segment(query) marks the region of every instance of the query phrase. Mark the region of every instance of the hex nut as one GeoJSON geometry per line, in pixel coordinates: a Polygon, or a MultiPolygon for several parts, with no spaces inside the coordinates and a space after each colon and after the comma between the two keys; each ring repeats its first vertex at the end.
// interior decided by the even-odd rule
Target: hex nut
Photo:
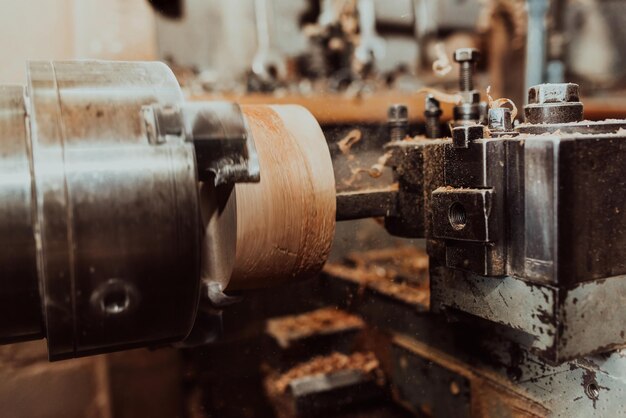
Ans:
{"type": "Polygon", "coordinates": [[[512,129],[511,111],[507,108],[502,107],[498,108],[493,108],[489,109],[488,115],[489,125],[490,130],[495,131],[500,131],[504,132],[513,130],[512,129]]]}
{"type": "Polygon", "coordinates": [[[552,83],[548,84],[543,84],[531,87],[528,92],[528,103],[531,104],[566,103],[579,102],[579,85],[572,83],[552,83]]]}
{"type": "Polygon", "coordinates": [[[394,104],[388,107],[388,121],[392,122],[397,121],[408,121],[408,110],[407,106],[400,104],[394,104]]]}

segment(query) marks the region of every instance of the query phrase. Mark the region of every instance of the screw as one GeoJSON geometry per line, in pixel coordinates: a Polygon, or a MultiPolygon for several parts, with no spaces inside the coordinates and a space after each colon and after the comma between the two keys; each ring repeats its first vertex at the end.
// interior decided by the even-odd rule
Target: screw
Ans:
{"type": "Polygon", "coordinates": [[[389,129],[390,141],[398,141],[403,140],[407,136],[408,128],[408,111],[407,106],[400,104],[392,104],[388,109],[388,125],[389,129]]]}
{"type": "Polygon", "coordinates": [[[427,95],[425,102],[425,109],[424,113],[426,125],[426,137],[432,139],[441,137],[441,130],[440,117],[442,112],[439,101],[435,99],[433,95],[427,95]]]}
{"type": "Polygon", "coordinates": [[[453,57],[455,62],[459,63],[460,65],[459,83],[461,91],[470,91],[474,90],[473,80],[474,72],[474,66],[480,57],[480,53],[477,49],[471,48],[460,48],[455,51],[453,57]]]}

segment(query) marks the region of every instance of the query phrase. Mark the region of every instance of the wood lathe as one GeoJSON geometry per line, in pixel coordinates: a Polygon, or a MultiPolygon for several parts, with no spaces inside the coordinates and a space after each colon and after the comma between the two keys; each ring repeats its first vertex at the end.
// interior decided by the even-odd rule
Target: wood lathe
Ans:
{"type": "Polygon", "coordinates": [[[318,272],[328,257],[335,226],[335,186],[329,151],[320,127],[307,110],[297,106],[239,106],[228,103],[186,103],[171,69],[160,63],[83,61],[75,62],[34,62],[28,66],[28,87],[8,86],[0,89],[0,123],[2,138],[0,228],[4,249],[0,263],[0,342],[12,342],[47,337],[49,357],[53,360],[135,347],[193,340],[193,344],[206,342],[202,332],[192,332],[199,310],[206,305],[217,309],[229,300],[223,290],[256,288],[300,278],[318,272]]]}

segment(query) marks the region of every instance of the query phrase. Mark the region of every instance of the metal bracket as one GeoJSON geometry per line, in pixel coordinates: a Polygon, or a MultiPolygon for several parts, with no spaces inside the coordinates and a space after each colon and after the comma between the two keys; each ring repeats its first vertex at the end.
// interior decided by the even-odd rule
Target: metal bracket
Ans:
{"type": "Polygon", "coordinates": [[[442,187],[432,192],[433,204],[432,202],[433,214],[434,236],[440,238],[487,243],[495,241],[495,231],[490,222],[492,217],[491,213],[494,197],[493,189],[461,189],[442,187]]]}
{"type": "Polygon", "coordinates": [[[254,142],[240,108],[237,104],[225,102],[200,102],[196,103],[187,103],[177,106],[165,106],[157,105],[145,106],[142,110],[149,142],[155,145],[163,144],[173,137],[181,138],[194,144],[198,176],[200,181],[212,181],[216,186],[227,183],[248,182],[258,182],[260,178],[259,162],[254,142]]]}

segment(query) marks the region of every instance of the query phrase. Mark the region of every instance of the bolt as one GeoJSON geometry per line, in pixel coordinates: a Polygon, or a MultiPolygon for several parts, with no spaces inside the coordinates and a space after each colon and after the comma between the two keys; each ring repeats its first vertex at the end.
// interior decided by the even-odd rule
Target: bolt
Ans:
{"type": "Polygon", "coordinates": [[[408,128],[408,111],[407,106],[400,104],[392,104],[388,109],[388,125],[389,129],[390,141],[398,141],[403,140],[407,136],[408,128]]]}
{"type": "Polygon", "coordinates": [[[469,91],[474,90],[473,80],[475,63],[480,59],[480,53],[477,49],[471,48],[462,48],[455,50],[453,57],[454,61],[460,64],[460,68],[459,83],[461,91],[469,91]]]}
{"type": "Polygon", "coordinates": [[[483,134],[484,126],[475,124],[473,125],[469,125],[454,127],[452,130],[453,147],[458,148],[468,148],[470,143],[475,140],[483,138],[483,134]]]}
{"type": "Polygon", "coordinates": [[[433,95],[427,95],[425,102],[425,109],[424,113],[426,125],[426,130],[425,128],[427,138],[441,138],[441,130],[440,117],[442,112],[439,101],[435,99],[433,95]]]}

